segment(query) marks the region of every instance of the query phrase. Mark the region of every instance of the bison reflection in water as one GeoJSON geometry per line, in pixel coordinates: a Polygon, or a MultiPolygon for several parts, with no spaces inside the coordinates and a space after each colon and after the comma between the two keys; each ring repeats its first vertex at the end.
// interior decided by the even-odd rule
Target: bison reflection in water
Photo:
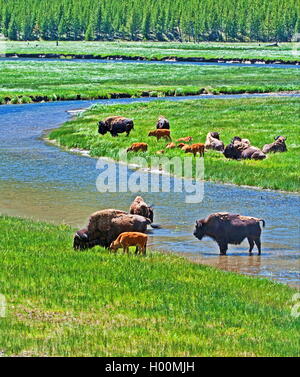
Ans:
{"type": "Polygon", "coordinates": [[[224,213],[214,213],[204,219],[196,221],[196,226],[193,235],[200,240],[205,236],[210,237],[218,243],[220,250],[220,254],[226,255],[228,244],[240,244],[247,237],[250,246],[249,253],[251,253],[255,243],[257,247],[259,256],[261,253],[261,243],[260,239],[261,233],[260,221],[265,227],[265,220],[236,214],[224,213]]]}

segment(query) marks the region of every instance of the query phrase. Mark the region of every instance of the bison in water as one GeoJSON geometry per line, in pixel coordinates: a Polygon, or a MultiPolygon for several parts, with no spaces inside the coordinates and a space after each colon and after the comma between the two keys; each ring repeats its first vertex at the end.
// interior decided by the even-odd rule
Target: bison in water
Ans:
{"type": "Polygon", "coordinates": [[[87,228],[77,231],[74,237],[74,241],[73,245],[74,249],[78,249],[81,250],[94,247],[96,244],[106,248],[123,232],[130,232],[134,231],[144,233],[146,232],[147,226],[151,221],[144,217],[137,215],[129,214],[123,211],[112,209],[106,209],[93,213],[90,217],[87,228]]]}
{"type": "Polygon", "coordinates": [[[137,196],[132,203],[130,207],[129,212],[131,214],[139,215],[144,217],[150,219],[150,220],[152,224],[154,216],[153,207],[148,205],[141,196],[137,196]]]}
{"type": "Polygon", "coordinates": [[[285,152],[287,151],[287,148],[285,143],[286,137],[281,136],[277,136],[275,139],[275,141],[273,143],[264,145],[262,152],[266,154],[268,153],[285,152]]]}
{"type": "Polygon", "coordinates": [[[123,133],[126,132],[127,136],[129,135],[134,126],[133,120],[119,116],[113,116],[107,118],[103,121],[99,121],[98,126],[98,133],[102,135],[104,135],[108,132],[110,132],[113,137],[118,136],[119,133],[123,133]]]}
{"type": "Polygon", "coordinates": [[[165,116],[160,116],[158,119],[156,126],[157,129],[170,129],[170,125],[169,120],[164,117],[165,116]]]}
{"type": "Polygon", "coordinates": [[[217,132],[209,132],[207,135],[205,143],[205,147],[206,149],[210,149],[222,152],[224,151],[224,144],[220,139],[219,133],[217,132]]]}
{"type": "Polygon", "coordinates": [[[255,243],[257,247],[259,256],[261,253],[261,243],[260,239],[261,233],[260,221],[265,227],[265,220],[236,214],[224,213],[214,213],[204,219],[196,221],[196,226],[193,235],[201,241],[204,236],[208,236],[217,242],[219,246],[221,255],[226,255],[228,244],[240,244],[247,237],[250,246],[249,253],[251,253],[255,243]]]}

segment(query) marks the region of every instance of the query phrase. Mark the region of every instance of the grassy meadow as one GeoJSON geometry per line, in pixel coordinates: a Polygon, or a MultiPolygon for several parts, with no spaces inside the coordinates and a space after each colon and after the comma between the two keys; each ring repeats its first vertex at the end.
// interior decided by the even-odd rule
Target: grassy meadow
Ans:
{"type": "Polygon", "coordinates": [[[300,61],[299,48],[299,43],[280,43],[278,48],[270,43],[255,42],[249,43],[227,43],[213,42],[191,43],[167,42],[116,42],[60,41],[57,47],[55,41],[39,41],[27,42],[3,41],[0,47],[0,53],[31,54],[45,54],[49,53],[65,55],[92,55],[96,57],[118,56],[139,57],[147,59],[161,59],[170,57],[187,58],[224,59],[242,59],[246,60],[255,59],[263,61],[281,61],[285,62],[294,61],[300,61]]]}
{"type": "Polygon", "coordinates": [[[148,96],[155,97],[159,96],[174,95],[178,96],[208,93],[216,94],[225,93],[229,94],[244,93],[256,93],[286,91],[300,90],[300,76],[297,69],[225,66],[208,65],[204,66],[173,64],[120,63],[112,62],[107,63],[46,60],[24,61],[20,60],[6,61],[0,59],[0,103],[25,103],[35,101],[48,101],[78,99],[87,99],[148,96]]]}
{"type": "Polygon", "coordinates": [[[193,264],[183,258],[174,255],[149,252],[145,258],[132,255],[112,254],[98,247],[89,251],[75,252],[72,248],[73,229],[65,225],[58,226],[0,215],[1,245],[0,294],[5,296],[7,303],[6,315],[0,318],[0,355],[7,356],[299,356],[299,320],[291,316],[292,297],[296,290],[269,280],[248,277],[215,269],[211,267],[193,264]]]}
{"type": "MultiPolygon", "coordinates": [[[[287,136],[288,153],[269,154],[265,160],[259,161],[250,160],[236,161],[226,159],[222,154],[215,151],[207,151],[205,155],[205,179],[217,182],[254,186],[270,189],[300,192],[299,165],[300,141],[298,129],[300,124],[300,98],[270,98],[197,100],[173,102],[157,101],[149,103],[139,103],[123,105],[96,105],[81,115],[69,121],[49,134],[49,139],[55,139],[58,144],[70,148],[78,148],[89,150],[91,156],[118,158],[120,149],[125,149],[135,142],[145,142],[149,144],[148,152],[129,153],[128,158],[138,155],[147,157],[156,156],[157,151],[165,148],[167,142],[162,140],[157,142],[155,138],[147,136],[149,131],[155,128],[156,121],[159,115],[164,115],[171,121],[171,135],[174,140],[187,136],[193,136],[193,142],[204,142],[208,131],[218,131],[225,144],[229,143],[233,136],[238,136],[249,139],[252,145],[262,148],[264,144],[271,143],[277,135],[287,136]],[[97,121],[111,115],[121,115],[134,119],[135,128],[127,138],[124,133],[114,138],[109,134],[102,136],[97,133],[97,121]]],[[[167,149],[164,155],[168,157],[178,156],[183,157],[187,155],[179,149],[167,149]]]]}

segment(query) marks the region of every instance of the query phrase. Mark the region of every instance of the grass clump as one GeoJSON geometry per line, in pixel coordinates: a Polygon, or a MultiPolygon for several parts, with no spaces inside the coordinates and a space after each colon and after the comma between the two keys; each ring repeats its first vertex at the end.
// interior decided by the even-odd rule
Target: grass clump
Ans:
{"type": "Polygon", "coordinates": [[[80,252],[73,251],[71,247],[73,230],[66,225],[56,226],[44,223],[1,216],[0,221],[2,240],[0,245],[1,261],[1,293],[7,299],[7,312],[5,317],[0,319],[0,350],[4,355],[39,356],[299,356],[299,321],[290,315],[292,295],[297,291],[286,286],[263,279],[253,278],[218,270],[211,267],[193,264],[181,257],[153,252],[144,257],[110,254],[101,248],[80,252]]]}
{"type": "MultiPolygon", "coordinates": [[[[160,101],[149,103],[138,103],[127,105],[115,105],[109,106],[97,105],[79,117],[68,122],[50,133],[50,139],[56,139],[59,144],[70,148],[75,147],[90,150],[91,156],[118,158],[120,149],[127,149],[133,142],[146,142],[149,146],[148,151],[143,154],[149,161],[151,156],[156,156],[157,151],[166,147],[166,141],[157,142],[155,138],[148,137],[148,131],[155,128],[157,117],[163,113],[171,122],[171,135],[174,140],[186,136],[192,136],[195,142],[204,142],[208,131],[218,131],[226,145],[235,135],[250,139],[252,145],[262,148],[265,144],[271,143],[277,135],[287,136],[288,152],[268,155],[267,159],[260,161],[248,160],[238,161],[227,160],[222,154],[212,151],[208,151],[205,156],[205,179],[219,182],[262,187],[268,189],[291,191],[299,191],[299,162],[300,146],[299,133],[297,129],[300,121],[300,98],[257,98],[256,99],[202,100],[171,102],[160,101]],[[133,119],[135,123],[135,128],[128,138],[123,134],[113,139],[109,133],[101,137],[97,132],[97,122],[101,119],[111,115],[123,115],[133,119]]],[[[186,156],[180,149],[170,149],[165,152],[166,157],[186,156]]]]}

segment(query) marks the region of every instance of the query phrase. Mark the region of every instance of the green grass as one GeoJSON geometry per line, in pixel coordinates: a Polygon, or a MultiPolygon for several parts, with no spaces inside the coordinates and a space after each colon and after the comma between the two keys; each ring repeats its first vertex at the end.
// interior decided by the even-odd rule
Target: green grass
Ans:
{"type": "Polygon", "coordinates": [[[151,64],[109,63],[62,61],[47,61],[43,60],[37,61],[4,61],[0,59],[0,103],[22,103],[34,101],[48,101],[78,99],[113,98],[123,96],[128,97],[176,95],[177,96],[208,93],[218,94],[223,93],[231,94],[248,92],[255,93],[300,90],[300,76],[297,69],[263,68],[254,67],[175,65],[151,64]]]}
{"type": "MultiPolygon", "coordinates": [[[[59,144],[69,148],[74,147],[89,150],[92,157],[103,156],[118,159],[120,149],[125,149],[134,142],[147,142],[149,146],[147,153],[139,153],[149,160],[151,156],[157,156],[156,151],[163,149],[167,141],[156,142],[155,138],[147,136],[148,131],[155,128],[156,121],[159,115],[164,115],[171,121],[171,135],[174,141],[181,137],[190,136],[194,138],[193,142],[204,142],[208,131],[218,131],[225,144],[229,143],[233,136],[238,136],[249,139],[253,145],[262,148],[264,144],[271,143],[277,135],[282,135],[287,137],[288,152],[268,155],[267,159],[260,161],[247,160],[239,161],[228,160],[220,153],[213,151],[208,151],[205,156],[205,179],[213,181],[243,185],[258,186],[263,188],[290,191],[300,191],[299,178],[299,166],[300,144],[299,133],[300,115],[300,98],[255,98],[257,99],[201,100],[172,102],[158,101],[150,103],[139,103],[127,105],[97,105],[82,115],[66,123],[49,134],[50,139],[56,139],[59,144]],[[112,138],[109,133],[101,137],[97,132],[97,121],[111,115],[123,115],[134,119],[135,128],[128,138],[123,134],[116,138],[112,138]]],[[[186,156],[180,149],[166,150],[165,157],[186,156]]]]}
{"type": "Polygon", "coordinates": [[[7,316],[0,319],[0,350],[4,355],[41,356],[299,356],[299,320],[291,316],[292,297],[296,290],[268,280],[248,277],[215,269],[211,267],[193,264],[181,257],[153,252],[143,257],[110,254],[99,248],[83,252],[74,252],[71,247],[73,230],[65,225],[58,226],[14,218],[0,216],[0,225],[2,238],[1,247],[0,293],[7,299],[7,316]]]}
{"type": "Polygon", "coordinates": [[[256,59],[264,61],[272,60],[291,61],[300,61],[299,48],[299,43],[280,43],[280,47],[268,47],[269,43],[225,43],[211,42],[197,43],[159,42],[74,42],[70,41],[64,42],[59,42],[59,46],[56,46],[56,42],[37,41],[31,42],[18,42],[8,41],[2,43],[2,53],[42,54],[46,53],[63,54],[67,55],[76,54],[86,54],[99,57],[114,56],[142,57],[148,59],[161,59],[165,57],[178,57],[183,58],[200,57],[208,59],[220,58],[227,59],[256,59]]]}

